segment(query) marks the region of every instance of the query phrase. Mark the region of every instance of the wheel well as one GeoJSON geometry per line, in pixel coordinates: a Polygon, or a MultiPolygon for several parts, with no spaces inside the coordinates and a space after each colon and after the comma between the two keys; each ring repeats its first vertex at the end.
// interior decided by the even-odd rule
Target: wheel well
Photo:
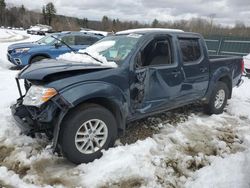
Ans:
{"type": "Polygon", "coordinates": [[[226,84],[229,90],[229,97],[228,98],[230,99],[232,95],[232,82],[230,78],[228,77],[230,76],[225,76],[221,78],[217,81],[219,81],[222,82],[226,84]]]}
{"type": "Polygon", "coordinates": [[[48,58],[50,58],[50,56],[46,54],[37,54],[33,56],[32,56],[29,61],[29,64],[32,60],[33,59],[40,56],[48,58]]]}
{"type": "MultiPolygon", "coordinates": [[[[89,104],[96,104],[101,106],[109,110],[114,116],[116,120],[118,127],[117,127],[119,132],[124,130],[125,128],[125,123],[124,118],[120,109],[119,106],[112,101],[108,99],[104,98],[91,98],[93,99],[89,99],[80,103],[72,109],[72,110],[80,106],[80,105],[89,104]]],[[[71,111],[67,112],[70,113],[70,112],[71,111]]]]}

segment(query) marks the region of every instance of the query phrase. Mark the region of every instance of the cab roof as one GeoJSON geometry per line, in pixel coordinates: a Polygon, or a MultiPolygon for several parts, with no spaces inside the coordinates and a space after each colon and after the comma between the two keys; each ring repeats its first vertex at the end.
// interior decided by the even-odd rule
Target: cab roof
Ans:
{"type": "Polygon", "coordinates": [[[179,29],[175,29],[159,28],[141,28],[139,29],[131,29],[117,32],[116,34],[127,34],[136,33],[143,34],[155,32],[164,32],[177,33],[184,32],[184,31],[179,29]]]}

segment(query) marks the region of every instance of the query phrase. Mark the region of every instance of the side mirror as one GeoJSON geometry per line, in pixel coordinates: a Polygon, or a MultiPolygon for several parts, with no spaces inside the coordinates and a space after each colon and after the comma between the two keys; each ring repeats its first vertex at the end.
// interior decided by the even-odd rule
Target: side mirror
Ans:
{"type": "Polygon", "coordinates": [[[136,57],[135,68],[136,69],[143,67],[142,66],[142,55],[141,50],[137,55],[136,57]]]}
{"type": "Polygon", "coordinates": [[[63,45],[59,42],[58,42],[54,44],[55,48],[58,48],[62,46],[63,45]]]}

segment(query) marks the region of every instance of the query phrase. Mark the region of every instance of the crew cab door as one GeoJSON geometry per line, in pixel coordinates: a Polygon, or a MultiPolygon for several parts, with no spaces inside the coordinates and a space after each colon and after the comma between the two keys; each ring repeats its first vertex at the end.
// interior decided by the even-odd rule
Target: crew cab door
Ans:
{"type": "Polygon", "coordinates": [[[183,80],[183,76],[179,65],[173,52],[174,48],[171,37],[167,35],[158,35],[144,47],[138,55],[139,57],[135,71],[135,81],[133,86],[131,89],[131,95],[135,111],[142,114],[153,112],[159,110],[170,108],[174,106],[178,100],[180,96],[181,85],[183,80]]]}
{"type": "Polygon", "coordinates": [[[183,70],[184,76],[184,82],[182,83],[181,92],[184,100],[189,101],[201,98],[205,95],[206,92],[208,87],[209,77],[209,65],[208,58],[205,58],[205,56],[203,52],[204,46],[202,46],[201,39],[197,37],[180,37],[178,38],[179,50],[178,49],[179,53],[180,60],[182,63],[183,70]]]}

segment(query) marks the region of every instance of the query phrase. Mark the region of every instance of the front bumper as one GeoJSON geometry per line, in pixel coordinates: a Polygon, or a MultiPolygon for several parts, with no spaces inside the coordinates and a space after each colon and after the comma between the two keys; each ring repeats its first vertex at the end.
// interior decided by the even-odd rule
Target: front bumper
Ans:
{"type": "Polygon", "coordinates": [[[8,51],[7,56],[8,61],[17,66],[21,66],[20,67],[27,65],[30,57],[29,56],[27,53],[16,54],[12,52],[13,53],[9,53],[8,51]]]}
{"type": "Polygon", "coordinates": [[[35,107],[31,107],[22,105],[22,98],[18,99],[16,104],[15,104],[10,107],[11,109],[12,115],[17,123],[17,125],[21,130],[22,133],[27,135],[31,135],[38,132],[46,132],[52,130],[53,130],[53,123],[57,120],[52,117],[56,116],[57,112],[58,112],[58,108],[55,104],[51,103],[47,104],[46,106],[41,109],[39,109],[35,107]]]}
{"type": "Polygon", "coordinates": [[[30,119],[29,114],[26,108],[22,105],[19,104],[21,103],[16,103],[10,107],[11,109],[12,115],[16,122],[18,127],[20,128],[22,133],[28,135],[30,135],[36,132],[37,132],[32,125],[33,123],[34,122],[30,119]]]}

